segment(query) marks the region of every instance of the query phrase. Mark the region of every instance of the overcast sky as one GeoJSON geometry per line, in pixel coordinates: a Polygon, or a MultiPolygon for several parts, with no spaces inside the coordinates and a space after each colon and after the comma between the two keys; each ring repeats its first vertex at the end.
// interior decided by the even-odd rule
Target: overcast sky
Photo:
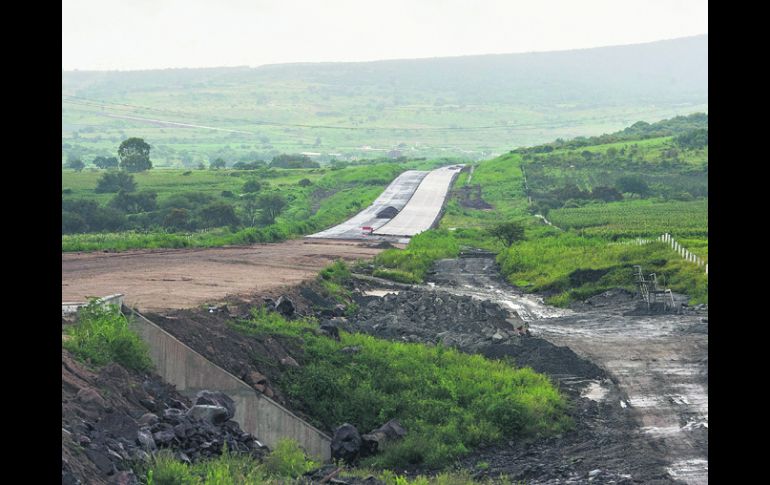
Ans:
{"type": "Polygon", "coordinates": [[[62,70],[125,70],[194,67],[236,66],[294,62],[351,61],[560,50],[646,42],[708,33],[708,0],[314,0],[62,0],[62,70]]]}

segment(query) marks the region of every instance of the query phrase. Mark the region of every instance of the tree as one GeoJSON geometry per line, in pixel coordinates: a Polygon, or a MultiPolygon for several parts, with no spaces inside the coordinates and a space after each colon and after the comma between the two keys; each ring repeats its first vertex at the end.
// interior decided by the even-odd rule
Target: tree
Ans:
{"type": "Polygon", "coordinates": [[[216,159],[210,163],[210,169],[213,170],[223,169],[226,168],[226,162],[222,158],[218,158],[216,159]]]}
{"type": "Polygon", "coordinates": [[[134,137],[124,140],[120,145],[118,149],[118,155],[120,159],[120,167],[129,172],[139,172],[151,169],[152,165],[149,156],[151,147],[143,139],[134,137]]]}
{"type": "Polygon", "coordinates": [[[199,213],[200,220],[203,227],[237,226],[239,222],[232,205],[222,202],[214,202],[201,209],[199,213]]]}
{"type": "Polygon", "coordinates": [[[94,158],[93,163],[96,167],[102,169],[106,169],[117,168],[119,163],[117,157],[110,157],[98,156],[94,158]]]}
{"type": "Polygon", "coordinates": [[[262,194],[257,200],[257,204],[261,212],[261,221],[265,224],[272,224],[284,209],[288,203],[284,196],[278,193],[262,194]]]}
{"type": "Polygon", "coordinates": [[[623,196],[618,190],[613,187],[601,186],[597,186],[593,188],[591,196],[595,199],[602,200],[606,202],[618,201],[623,200],[623,196]]]}
{"type": "Polygon", "coordinates": [[[187,209],[179,208],[171,208],[168,212],[163,222],[163,226],[175,230],[188,229],[190,225],[190,213],[187,209]]]}
{"type": "Polygon", "coordinates": [[[136,184],[133,175],[122,171],[110,172],[103,174],[101,178],[98,181],[94,192],[101,193],[116,193],[122,190],[128,192],[133,192],[136,188],[136,184]]]}
{"type": "Polygon", "coordinates": [[[502,223],[494,227],[489,231],[491,236],[498,238],[507,246],[512,245],[514,241],[524,240],[525,232],[524,226],[520,222],[514,221],[509,221],[511,222],[502,223]]]}
{"type": "Polygon", "coordinates": [[[206,168],[205,164],[203,162],[199,162],[198,166],[197,167],[198,170],[205,170],[206,168]]]}
{"type": "Polygon", "coordinates": [[[74,170],[78,172],[82,171],[85,166],[85,165],[80,158],[76,158],[72,157],[74,158],[69,158],[66,164],[66,167],[74,170]]]}
{"type": "Polygon", "coordinates": [[[251,227],[256,226],[258,221],[261,210],[256,197],[253,193],[248,193],[243,198],[243,203],[242,208],[244,217],[243,217],[245,225],[251,227]]]}
{"type": "Polygon", "coordinates": [[[109,201],[109,206],[130,214],[153,211],[157,209],[157,193],[148,191],[139,193],[132,193],[121,190],[109,201]]]}
{"type": "Polygon", "coordinates": [[[629,193],[638,194],[640,197],[649,194],[649,188],[646,182],[640,176],[622,176],[617,179],[616,185],[619,190],[624,193],[629,193]]]}
{"type": "Polygon", "coordinates": [[[307,187],[313,184],[312,183],[309,179],[305,178],[304,178],[298,181],[298,185],[302,187],[307,187]]]}

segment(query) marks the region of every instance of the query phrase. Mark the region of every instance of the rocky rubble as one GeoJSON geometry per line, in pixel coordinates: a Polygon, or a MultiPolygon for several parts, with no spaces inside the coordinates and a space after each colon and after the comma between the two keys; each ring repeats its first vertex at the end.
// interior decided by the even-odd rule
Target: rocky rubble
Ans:
{"type": "Polygon", "coordinates": [[[335,430],[331,444],[332,459],[341,460],[350,464],[355,464],[359,459],[376,454],[388,442],[400,439],[406,435],[406,431],[397,420],[391,419],[380,427],[365,434],[361,435],[356,427],[348,423],[344,423],[335,430]]]}
{"type": "Polygon", "coordinates": [[[383,297],[369,296],[357,296],[359,310],[352,318],[354,329],[387,339],[436,344],[440,343],[470,352],[474,352],[492,343],[508,343],[516,341],[520,336],[527,333],[526,324],[515,312],[511,312],[492,302],[476,300],[468,296],[459,296],[439,291],[424,291],[404,290],[396,294],[388,294],[383,297]]]}
{"type": "Polygon", "coordinates": [[[165,448],[173,450],[179,459],[188,462],[221,455],[223,446],[261,458],[267,450],[256,438],[242,431],[233,418],[235,411],[234,401],[220,392],[200,391],[192,402],[154,375],[137,376],[116,364],[107,365],[96,373],[87,369],[63,350],[62,359],[62,484],[97,483],[111,483],[134,484],[139,482],[132,470],[137,463],[146,462],[159,450],[165,448]]]}

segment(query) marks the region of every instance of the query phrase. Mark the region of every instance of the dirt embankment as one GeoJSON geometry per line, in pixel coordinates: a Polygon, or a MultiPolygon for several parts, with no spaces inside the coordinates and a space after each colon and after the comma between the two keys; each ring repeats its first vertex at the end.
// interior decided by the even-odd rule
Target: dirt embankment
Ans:
{"type": "MultiPolygon", "coordinates": [[[[140,483],[134,469],[150,462],[152,456],[157,450],[166,448],[174,451],[178,458],[188,461],[219,455],[225,442],[229,449],[250,453],[259,459],[266,451],[255,437],[241,431],[237,423],[231,420],[234,410],[218,407],[219,414],[204,416],[195,413],[199,411],[211,412],[217,406],[196,406],[170,386],[162,382],[159,376],[129,371],[116,364],[110,364],[99,370],[93,370],[74,359],[68,351],[62,349],[62,484],[115,484],[132,485],[140,483]]],[[[214,404],[208,401],[202,404],[214,404]]]]}
{"type": "Polygon", "coordinates": [[[102,296],[115,293],[124,293],[126,304],[144,311],[159,311],[167,309],[191,308],[208,303],[214,303],[230,297],[260,295],[279,287],[298,284],[315,278],[320,270],[338,258],[348,261],[372,258],[383,250],[366,243],[346,241],[303,240],[299,239],[272,244],[262,244],[244,247],[172,250],[146,250],[115,253],[62,253],[62,301],[83,301],[90,296],[102,296]]]}

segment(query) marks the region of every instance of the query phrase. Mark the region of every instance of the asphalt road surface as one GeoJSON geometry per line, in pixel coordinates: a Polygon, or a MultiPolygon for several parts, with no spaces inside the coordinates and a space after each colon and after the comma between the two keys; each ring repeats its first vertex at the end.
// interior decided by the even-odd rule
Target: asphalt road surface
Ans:
{"type": "Polygon", "coordinates": [[[347,239],[364,239],[368,237],[363,235],[362,227],[370,227],[377,229],[386,224],[391,219],[387,218],[378,218],[377,214],[388,207],[401,211],[415,192],[422,181],[430,172],[424,171],[409,170],[398,176],[372,204],[347,221],[333,227],[305,237],[314,238],[347,239]]]}
{"type": "Polygon", "coordinates": [[[438,218],[453,180],[462,168],[462,164],[445,167],[434,170],[425,176],[407,204],[397,215],[386,224],[373,232],[374,235],[380,235],[410,237],[427,230],[431,228],[438,218]]]}

